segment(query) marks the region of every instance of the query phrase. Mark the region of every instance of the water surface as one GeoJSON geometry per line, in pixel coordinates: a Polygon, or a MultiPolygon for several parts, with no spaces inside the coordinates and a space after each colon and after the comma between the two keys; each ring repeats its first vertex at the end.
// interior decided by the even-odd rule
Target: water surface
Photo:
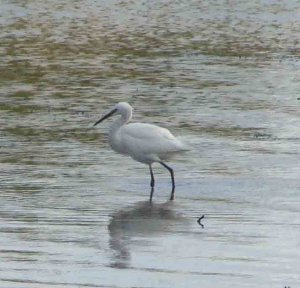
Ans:
{"type": "Polygon", "coordinates": [[[300,252],[299,142],[300,138],[299,82],[299,1],[262,1],[258,2],[232,1],[101,1],[16,1],[1,1],[0,8],[0,114],[0,189],[0,281],[1,287],[215,287],[296,287],[299,282],[300,252]],[[162,125],[189,143],[191,150],[170,163],[175,171],[177,185],[174,202],[168,201],[171,185],[168,172],[158,165],[154,165],[156,180],[153,202],[149,203],[150,177],[147,166],[114,153],[108,146],[106,134],[109,121],[96,129],[91,126],[108,109],[118,101],[128,101],[135,109],[134,120],[162,125]],[[204,213],[203,228],[196,221],[204,213]]]}

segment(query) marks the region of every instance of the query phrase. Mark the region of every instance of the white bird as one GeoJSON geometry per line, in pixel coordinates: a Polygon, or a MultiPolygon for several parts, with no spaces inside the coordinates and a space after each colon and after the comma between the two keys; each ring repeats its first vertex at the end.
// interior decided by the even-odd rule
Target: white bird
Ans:
{"type": "Polygon", "coordinates": [[[170,131],[164,128],[154,125],[142,123],[132,123],[128,124],[132,117],[133,108],[127,102],[120,102],[113,107],[109,112],[94,124],[94,126],[116,113],[122,116],[114,121],[110,128],[108,138],[111,148],[118,153],[130,156],[135,160],[149,165],[151,180],[151,187],[150,202],[152,199],[155,181],[152,169],[152,163],[157,162],[169,170],[172,181],[172,190],[170,200],[174,200],[175,182],[173,169],[163,162],[175,154],[188,150],[181,141],[180,141],[173,136],[170,131]]]}

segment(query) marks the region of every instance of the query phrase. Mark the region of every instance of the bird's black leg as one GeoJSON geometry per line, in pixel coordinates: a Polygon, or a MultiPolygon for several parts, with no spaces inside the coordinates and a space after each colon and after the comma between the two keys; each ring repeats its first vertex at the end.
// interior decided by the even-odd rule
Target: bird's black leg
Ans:
{"type": "Polygon", "coordinates": [[[154,175],[153,173],[151,164],[149,164],[149,167],[151,176],[151,180],[150,184],[151,188],[150,197],[150,203],[152,200],[154,189],[155,182],[154,175]]]}
{"type": "Polygon", "coordinates": [[[168,169],[171,175],[172,183],[172,190],[170,200],[174,200],[175,184],[174,172],[173,169],[164,163],[162,162],[158,162],[162,165],[167,169],[168,169]]]}
{"type": "Polygon", "coordinates": [[[150,184],[151,188],[153,188],[155,184],[154,174],[153,173],[151,164],[149,164],[149,167],[151,176],[151,180],[150,184]]]}
{"type": "Polygon", "coordinates": [[[151,187],[150,196],[150,200],[149,198],[151,204],[152,200],[154,189],[155,188],[151,187]]]}

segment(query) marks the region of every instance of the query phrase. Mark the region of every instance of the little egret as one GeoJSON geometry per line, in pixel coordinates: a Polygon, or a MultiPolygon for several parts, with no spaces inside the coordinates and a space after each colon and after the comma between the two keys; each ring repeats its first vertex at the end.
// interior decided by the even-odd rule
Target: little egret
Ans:
{"type": "Polygon", "coordinates": [[[113,107],[110,111],[94,124],[94,126],[116,113],[121,115],[120,119],[116,119],[110,127],[108,139],[112,149],[118,153],[130,156],[135,160],[149,165],[151,180],[150,184],[151,188],[150,201],[152,199],[155,181],[151,163],[157,162],[166,168],[170,173],[172,181],[172,190],[170,200],[174,200],[175,182],[173,169],[163,162],[175,154],[188,150],[183,144],[183,143],[174,137],[169,130],[155,125],[140,123],[132,123],[128,124],[132,117],[133,108],[127,102],[120,102],[113,107]]]}

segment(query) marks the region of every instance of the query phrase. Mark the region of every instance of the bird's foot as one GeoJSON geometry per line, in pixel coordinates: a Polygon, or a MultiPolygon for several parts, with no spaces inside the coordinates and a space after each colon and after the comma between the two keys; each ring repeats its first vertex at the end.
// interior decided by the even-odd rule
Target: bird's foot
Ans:
{"type": "Polygon", "coordinates": [[[149,201],[152,202],[152,200],[154,189],[155,188],[151,187],[150,196],[150,197],[149,201]]]}
{"type": "Polygon", "coordinates": [[[172,190],[170,198],[170,200],[174,200],[175,186],[172,190]]]}

